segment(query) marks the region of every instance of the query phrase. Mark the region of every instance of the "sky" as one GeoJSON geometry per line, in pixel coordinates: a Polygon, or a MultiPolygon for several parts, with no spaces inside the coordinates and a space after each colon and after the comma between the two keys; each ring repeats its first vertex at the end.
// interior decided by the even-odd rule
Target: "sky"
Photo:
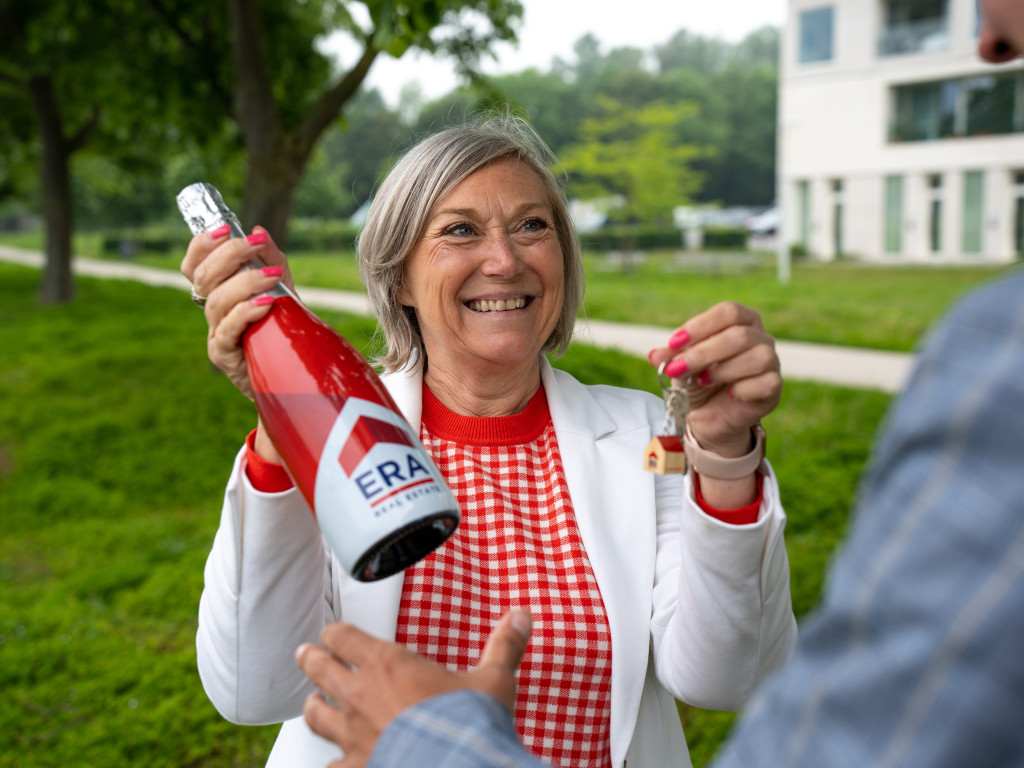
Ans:
{"type": "MultiPolygon", "coordinates": [[[[517,48],[504,43],[495,47],[498,62],[486,61],[482,69],[489,74],[515,73],[530,67],[547,70],[554,56],[573,61],[573,44],[589,31],[599,40],[604,53],[615,47],[628,46],[648,49],[667,42],[679,29],[736,42],[750,32],[765,25],[781,26],[785,17],[787,0],[619,0],[612,2],[597,0],[521,0],[525,9],[517,48]]],[[[377,57],[365,85],[379,89],[388,103],[394,106],[403,87],[411,81],[418,81],[425,99],[435,98],[451,90],[457,83],[450,67],[426,57],[408,54],[398,61],[386,56],[377,57]]]]}

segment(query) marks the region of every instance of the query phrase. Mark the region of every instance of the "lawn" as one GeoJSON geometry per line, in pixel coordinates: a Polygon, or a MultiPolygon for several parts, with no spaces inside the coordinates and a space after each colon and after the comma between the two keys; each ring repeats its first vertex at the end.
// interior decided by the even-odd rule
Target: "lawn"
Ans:
{"type": "MultiPolygon", "coordinates": [[[[589,318],[673,327],[721,300],[736,300],[760,311],[765,326],[776,338],[907,352],[913,350],[924,332],[954,300],[973,287],[997,277],[1014,267],[973,265],[942,266],[864,265],[853,262],[826,264],[795,262],[790,283],[782,286],[776,279],[774,256],[758,254],[752,267],[738,274],[715,270],[715,256],[698,263],[684,253],[656,252],[646,254],[627,270],[607,256],[596,253],[584,253],[587,284],[584,311],[589,318]]],[[[297,284],[362,292],[354,253],[291,253],[290,263],[297,284]]],[[[142,253],[132,259],[135,263],[177,271],[182,254],[142,253]]],[[[40,248],[39,233],[3,233],[0,242],[25,247],[40,248]]],[[[90,257],[101,256],[97,235],[81,235],[76,240],[76,252],[90,257]]]]}
{"type": "MultiPolygon", "coordinates": [[[[235,451],[254,422],[253,409],[205,359],[203,317],[178,291],[80,278],[76,302],[66,306],[40,309],[34,301],[39,272],[0,263],[0,527],[0,768],[51,766],[262,766],[277,727],[237,727],[222,720],[206,699],[196,674],[194,640],[204,561],[217,526],[223,486],[235,451]]],[[[850,498],[888,398],[878,393],[790,382],[780,408],[767,419],[769,457],[778,470],[790,520],[787,534],[795,607],[802,616],[818,599],[824,567],[845,528],[850,498]]],[[[576,345],[559,363],[583,380],[653,389],[654,378],[644,360],[576,345]]],[[[732,716],[681,707],[696,765],[700,766],[716,751],[732,716]]],[[[374,328],[369,320],[324,313],[324,317],[363,350],[374,328]]]]}

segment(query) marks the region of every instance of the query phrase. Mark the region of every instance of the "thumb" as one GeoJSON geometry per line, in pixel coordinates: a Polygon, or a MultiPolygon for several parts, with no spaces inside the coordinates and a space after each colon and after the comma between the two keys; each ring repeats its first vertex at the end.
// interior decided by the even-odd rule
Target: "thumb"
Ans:
{"type": "Polygon", "coordinates": [[[497,667],[511,674],[517,669],[527,646],[532,628],[532,620],[529,613],[523,610],[512,610],[502,618],[489,637],[483,650],[477,667],[497,667]]]}

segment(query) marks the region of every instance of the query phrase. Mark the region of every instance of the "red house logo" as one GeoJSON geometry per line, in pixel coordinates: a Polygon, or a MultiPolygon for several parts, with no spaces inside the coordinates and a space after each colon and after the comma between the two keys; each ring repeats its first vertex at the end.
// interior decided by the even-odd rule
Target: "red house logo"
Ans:
{"type": "Polygon", "coordinates": [[[347,477],[350,477],[367,453],[378,443],[389,443],[405,445],[415,449],[414,444],[406,433],[396,425],[367,416],[360,416],[353,427],[339,455],[338,460],[347,477]]]}

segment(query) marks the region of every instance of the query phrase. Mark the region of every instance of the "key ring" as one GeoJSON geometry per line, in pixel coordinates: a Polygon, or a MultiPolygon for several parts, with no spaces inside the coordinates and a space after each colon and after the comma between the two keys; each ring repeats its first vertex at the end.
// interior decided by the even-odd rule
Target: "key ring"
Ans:
{"type": "MultiPolygon", "coordinates": [[[[671,381],[663,372],[669,360],[665,360],[658,368],[658,381],[663,393],[666,407],[666,419],[664,429],[665,434],[680,434],[684,426],[678,423],[677,414],[682,417],[685,425],[685,418],[690,409],[688,386],[678,387],[671,386],[671,381]]],[[[687,385],[688,385],[691,377],[687,377],[687,385]]]]}

